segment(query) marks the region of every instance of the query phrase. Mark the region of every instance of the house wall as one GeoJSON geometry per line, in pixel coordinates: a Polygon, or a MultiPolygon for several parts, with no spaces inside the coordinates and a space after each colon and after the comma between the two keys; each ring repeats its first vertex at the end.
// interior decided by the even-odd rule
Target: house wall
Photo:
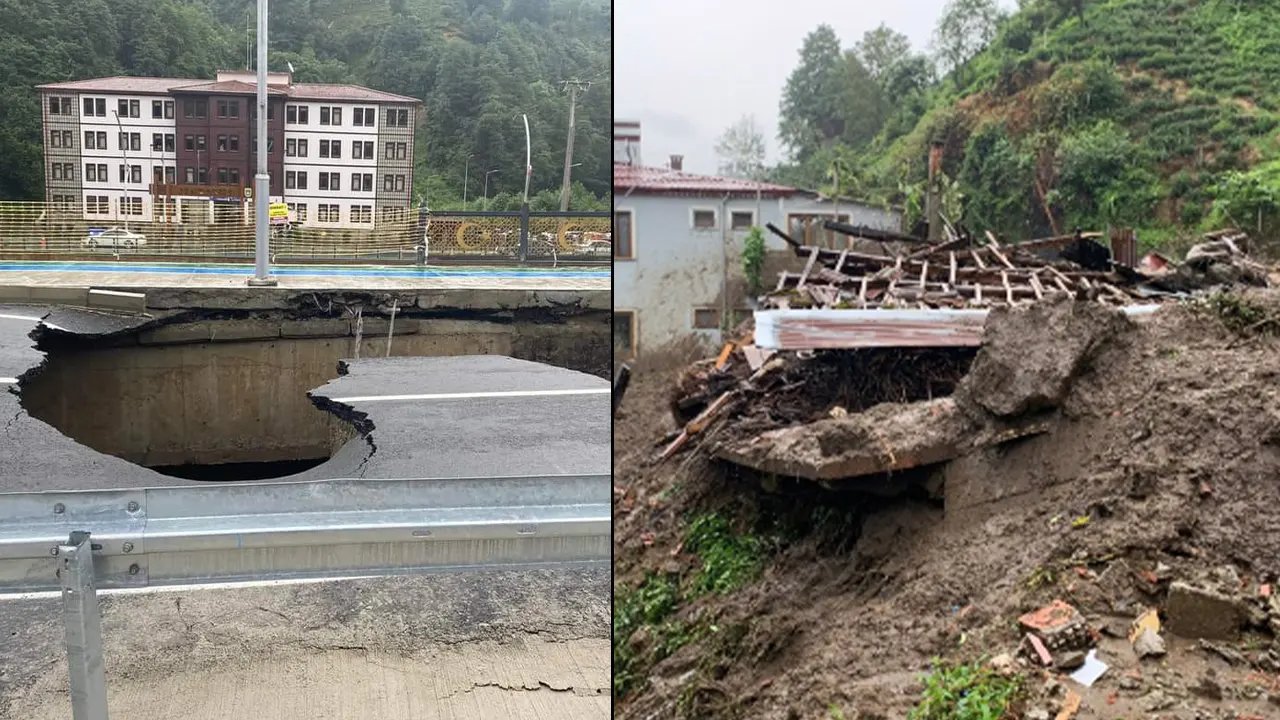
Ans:
{"type": "Polygon", "coordinates": [[[80,125],[81,108],[78,96],[73,93],[42,92],[41,96],[44,155],[44,175],[47,201],[52,201],[54,197],[64,198],[71,195],[77,203],[82,201],[81,192],[83,167],[80,158],[82,140],[80,125]],[[71,114],[61,114],[61,102],[58,114],[50,113],[50,98],[69,98],[71,103],[71,114]],[[52,170],[54,163],[72,166],[72,176],[55,179],[52,170]],[[55,147],[51,141],[51,132],[59,132],[59,144],[55,147]],[[61,142],[68,130],[71,134],[71,143],[68,147],[61,142]]]}
{"type": "MultiPolygon", "coordinates": [[[[733,211],[753,212],[755,227],[771,223],[785,230],[788,216],[797,213],[833,214],[837,210],[830,202],[802,196],[772,199],[668,196],[619,193],[615,198],[615,212],[632,211],[634,260],[615,259],[613,275],[615,311],[634,311],[637,356],[692,342],[710,351],[721,342],[721,328],[695,329],[694,310],[700,308],[722,310],[722,289],[726,288],[729,311],[747,312],[751,302],[742,268],[742,249],[747,230],[728,230],[728,224],[733,211]],[[695,208],[716,211],[715,229],[694,229],[692,219],[695,208]]],[[[780,269],[802,269],[803,262],[785,242],[765,230],[766,261],[761,283],[767,288],[772,286],[780,269]]],[[[886,229],[900,229],[901,217],[893,211],[845,202],[838,209],[851,223],[886,229]]],[[[730,326],[737,324],[737,318],[730,318],[730,326]]]]}

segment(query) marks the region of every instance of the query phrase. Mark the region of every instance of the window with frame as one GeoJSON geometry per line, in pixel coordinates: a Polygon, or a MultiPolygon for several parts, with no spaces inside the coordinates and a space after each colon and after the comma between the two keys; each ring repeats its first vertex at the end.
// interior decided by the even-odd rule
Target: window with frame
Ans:
{"type": "Polygon", "coordinates": [[[229,180],[228,168],[222,167],[217,168],[217,175],[219,184],[227,184],[229,180]]]}
{"type": "Polygon", "coordinates": [[[406,176],[402,174],[397,174],[395,177],[395,185],[394,192],[403,192],[405,189],[405,180],[406,176]]]}
{"type": "Polygon", "coordinates": [[[51,96],[49,99],[49,110],[50,114],[59,115],[71,115],[71,97],[51,96]]]}
{"type": "Polygon", "coordinates": [[[97,180],[96,165],[89,163],[85,163],[85,182],[96,182],[97,180]]]}
{"type": "Polygon", "coordinates": [[[176,166],[165,166],[165,182],[171,184],[176,184],[176,166]]]}
{"type": "Polygon", "coordinates": [[[372,192],[374,189],[373,185],[374,181],[374,175],[371,173],[363,173],[361,180],[361,191],[366,192],[372,192]]]}
{"type": "Polygon", "coordinates": [[[633,233],[633,212],[628,210],[614,211],[613,224],[613,235],[612,242],[614,259],[625,260],[635,259],[635,251],[633,233]]]}
{"type": "Polygon", "coordinates": [[[716,308],[707,308],[694,308],[692,316],[692,329],[712,330],[719,329],[720,325],[720,311],[716,308]]]}
{"type": "Polygon", "coordinates": [[[730,230],[737,231],[748,230],[754,226],[754,212],[737,210],[730,213],[730,230]]]}
{"type": "Polygon", "coordinates": [[[195,167],[185,167],[184,172],[185,182],[188,184],[195,184],[195,167]]]}
{"type": "Polygon", "coordinates": [[[635,358],[637,349],[636,326],[636,312],[628,310],[614,310],[612,318],[613,352],[615,358],[627,361],[635,358]]]}
{"type": "Polygon", "coordinates": [[[63,163],[51,163],[51,179],[56,180],[63,180],[63,163]]]}
{"type": "Polygon", "coordinates": [[[240,173],[238,168],[231,168],[229,171],[229,181],[231,184],[240,185],[241,183],[241,178],[240,173]]]}
{"type": "Polygon", "coordinates": [[[129,101],[125,99],[120,99],[118,102],[117,114],[121,117],[129,117],[129,101]]]}
{"type": "Polygon", "coordinates": [[[368,205],[354,205],[351,209],[351,222],[365,224],[372,223],[372,207],[368,205]]]}
{"type": "Polygon", "coordinates": [[[303,158],[308,157],[308,139],[298,139],[297,145],[298,149],[298,156],[303,158]]]}
{"type": "Polygon", "coordinates": [[[394,143],[390,142],[386,142],[385,145],[384,155],[384,159],[394,159],[394,143]]]}
{"type": "Polygon", "coordinates": [[[103,150],[107,149],[107,133],[104,129],[104,131],[98,131],[95,133],[97,141],[97,148],[103,150]]]}
{"type": "Polygon", "coordinates": [[[296,171],[286,171],[285,176],[285,189],[296,189],[296,171]]]}
{"type": "Polygon", "coordinates": [[[291,138],[286,140],[286,157],[296,157],[297,153],[297,140],[291,138]]]}
{"type": "Polygon", "coordinates": [[[330,141],[326,139],[320,140],[319,157],[322,158],[330,158],[330,141]]]}
{"type": "Polygon", "coordinates": [[[196,136],[196,149],[202,151],[207,149],[206,136],[202,134],[196,136]]]}
{"type": "Polygon", "coordinates": [[[163,152],[164,142],[164,133],[153,133],[151,148],[154,151],[163,152]]]}
{"type": "Polygon", "coordinates": [[[240,151],[239,150],[240,145],[239,140],[239,136],[235,134],[229,135],[229,151],[234,152],[240,151]]]}
{"type": "Polygon", "coordinates": [[[384,191],[389,192],[393,191],[394,184],[394,180],[393,175],[387,173],[384,177],[384,191]]]}
{"type": "Polygon", "coordinates": [[[194,135],[189,134],[184,136],[184,149],[187,151],[195,151],[195,142],[194,135]]]}
{"type": "Polygon", "coordinates": [[[136,152],[141,152],[141,133],[130,133],[130,150],[136,152]]]}
{"type": "Polygon", "coordinates": [[[169,133],[164,134],[164,152],[168,152],[170,153],[175,152],[175,134],[169,133]]]}
{"type": "Polygon", "coordinates": [[[141,116],[140,106],[142,101],[134,99],[128,101],[128,109],[129,117],[134,118],[140,118],[141,116]]]}
{"type": "Polygon", "coordinates": [[[161,166],[153,166],[153,183],[158,184],[163,183],[164,179],[164,168],[161,166]]]}
{"type": "Polygon", "coordinates": [[[70,130],[64,130],[62,133],[62,139],[63,147],[70,148],[74,148],[74,133],[70,130]]]}
{"type": "Polygon", "coordinates": [[[204,167],[200,167],[197,171],[197,182],[203,185],[208,183],[208,168],[204,167]]]}
{"type": "Polygon", "coordinates": [[[407,155],[407,142],[396,142],[396,154],[395,159],[406,159],[407,155]]]}
{"type": "Polygon", "coordinates": [[[216,146],[217,151],[222,152],[227,152],[228,148],[228,135],[217,135],[216,146]]]}
{"type": "Polygon", "coordinates": [[[304,190],[308,189],[308,171],[296,171],[297,179],[297,189],[304,190]]]}
{"type": "Polygon", "coordinates": [[[298,223],[306,222],[308,215],[308,205],[305,203],[298,203],[296,206],[296,218],[298,223]]]}
{"type": "Polygon", "coordinates": [[[62,135],[60,131],[56,130],[52,130],[50,133],[49,145],[51,148],[56,147],[61,147],[61,141],[62,135]]]}
{"type": "Polygon", "coordinates": [[[163,116],[163,101],[159,100],[152,100],[152,119],[161,119],[163,116]]]}
{"type": "Polygon", "coordinates": [[[164,103],[164,119],[173,119],[175,115],[174,106],[174,101],[170,100],[166,100],[164,103]]]}
{"type": "Polygon", "coordinates": [[[95,134],[93,131],[84,131],[84,149],[96,149],[95,134]]]}
{"type": "Polygon", "coordinates": [[[704,230],[715,229],[717,225],[716,220],[716,211],[708,209],[693,209],[691,215],[693,229],[704,230]]]}

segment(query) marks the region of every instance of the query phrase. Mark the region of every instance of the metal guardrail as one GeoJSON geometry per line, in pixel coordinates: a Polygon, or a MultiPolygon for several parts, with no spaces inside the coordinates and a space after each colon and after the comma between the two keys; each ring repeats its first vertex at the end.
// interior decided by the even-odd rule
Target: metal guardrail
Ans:
{"type": "MultiPolygon", "coordinates": [[[[404,210],[395,220],[376,216],[367,228],[344,228],[297,224],[273,229],[270,245],[273,261],[322,260],[334,262],[418,261],[456,262],[610,263],[612,255],[608,239],[612,226],[608,212],[430,212],[417,208],[404,210]]],[[[250,215],[208,216],[217,222],[176,222],[169,218],[142,216],[87,216],[79,205],[41,202],[0,202],[0,259],[10,257],[54,259],[74,255],[133,257],[243,260],[254,256],[254,229],[250,215]],[[143,244],[116,247],[106,243],[94,247],[94,230],[123,227],[146,237],[143,244]]]]}
{"type": "Polygon", "coordinates": [[[106,689],[97,589],[195,585],[252,579],[329,578],[410,573],[436,569],[575,562],[608,562],[611,548],[610,485],[608,475],[464,479],[340,480],[280,483],[245,483],[135,489],[0,494],[0,596],[61,589],[75,720],[106,720],[106,689]]]}

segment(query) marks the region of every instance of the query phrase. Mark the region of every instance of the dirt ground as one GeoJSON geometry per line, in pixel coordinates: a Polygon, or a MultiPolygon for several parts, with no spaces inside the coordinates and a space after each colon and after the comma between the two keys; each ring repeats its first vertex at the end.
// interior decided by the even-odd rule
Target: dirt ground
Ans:
{"type": "MultiPolygon", "coordinates": [[[[606,567],[573,569],[495,570],[263,587],[218,588],[101,596],[110,717],[143,720],[316,720],[418,720],[444,718],[602,719],[609,717],[606,567]]],[[[71,717],[59,599],[12,599],[0,604],[0,719],[49,720],[71,717]]]]}
{"type": "Polygon", "coordinates": [[[1009,717],[1054,719],[1068,690],[1083,698],[1076,718],[1246,719],[1280,717],[1280,651],[1263,597],[1280,576],[1280,342],[1251,319],[1256,311],[1280,307],[1280,293],[1255,290],[1245,308],[1172,305],[1139,322],[1120,321],[1094,342],[1063,341],[1073,324],[994,319],[1001,357],[979,356],[956,401],[990,414],[993,406],[977,401],[985,392],[1066,378],[1059,390],[1025,403],[994,403],[1001,414],[1032,414],[1046,431],[913,471],[848,483],[817,483],[760,474],[708,457],[714,433],[661,464],[654,457],[677,426],[669,406],[675,372],[637,374],[615,419],[615,606],[654,578],[670,578],[683,590],[663,627],[649,626],[614,641],[615,684],[621,652],[641,676],[614,703],[618,718],[905,718],[918,701],[932,658],[983,662],[1019,648],[1018,617],[1059,598],[1083,612],[1108,671],[1090,688],[1022,661],[1017,668],[1027,692],[1009,717]],[[1129,624],[1149,606],[1168,616],[1169,586],[1178,582],[1219,584],[1242,615],[1238,636],[1209,645],[1164,631],[1167,655],[1139,660],[1126,637],[1129,624]],[[685,593],[703,559],[685,549],[692,521],[713,512],[764,551],[757,574],[725,593],[685,593]],[[869,485],[899,487],[900,493],[868,493],[869,485]],[[674,623],[701,631],[662,635],[674,623]],[[1080,354],[1081,362],[1060,362],[1062,351],[1080,354]]]}

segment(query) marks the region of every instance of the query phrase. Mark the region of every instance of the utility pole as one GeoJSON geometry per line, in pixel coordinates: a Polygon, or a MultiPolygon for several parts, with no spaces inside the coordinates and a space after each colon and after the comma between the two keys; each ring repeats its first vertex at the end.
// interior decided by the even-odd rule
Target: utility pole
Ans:
{"type": "Polygon", "coordinates": [[[255,176],[255,275],[247,281],[250,286],[273,286],[278,283],[275,279],[268,276],[269,245],[268,207],[270,202],[269,192],[268,153],[269,146],[268,125],[267,66],[268,20],[268,0],[257,0],[257,129],[257,170],[255,176]]]}
{"type": "Polygon", "coordinates": [[[469,166],[469,162],[474,157],[474,153],[468,155],[464,170],[464,182],[463,205],[463,209],[466,210],[466,205],[468,192],[469,166]]]}
{"type": "Polygon", "coordinates": [[[562,83],[569,91],[571,101],[568,128],[568,133],[562,183],[562,194],[560,206],[560,212],[567,211],[570,193],[570,182],[575,129],[576,102],[579,91],[585,92],[590,86],[591,82],[576,80],[569,80],[562,83]]]}

